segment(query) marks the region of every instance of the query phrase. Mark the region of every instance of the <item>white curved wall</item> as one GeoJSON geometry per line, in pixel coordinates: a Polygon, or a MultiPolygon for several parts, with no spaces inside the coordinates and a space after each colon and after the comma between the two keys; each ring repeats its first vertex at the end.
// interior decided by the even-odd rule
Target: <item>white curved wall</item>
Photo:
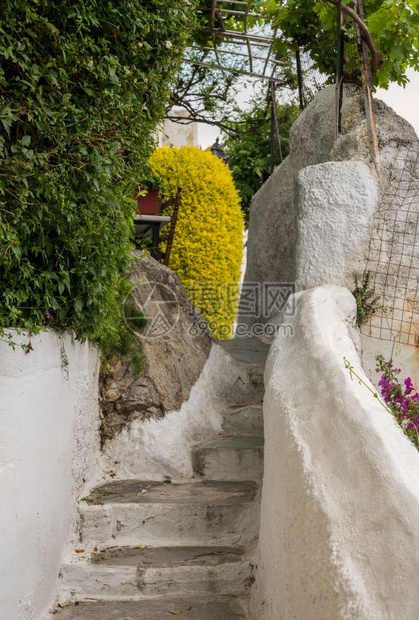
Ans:
{"type": "Polygon", "coordinates": [[[164,418],[143,420],[135,419],[115,438],[104,446],[102,468],[104,472],[112,472],[112,477],[116,474],[118,479],[139,478],[150,480],[160,480],[167,475],[176,481],[193,475],[191,445],[205,438],[218,435],[221,430],[222,412],[230,402],[234,402],[238,392],[245,398],[247,388],[252,393],[252,381],[260,376],[259,367],[245,366],[234,360],[219,344],[213,343],[210,354],[198,379],[192,388],[189,398],[185,401],[179,411],[172,411],[166,414],[164,418]]]}
{"type": "MultiPolygon", "coordinates": [[[[0,342],[0,473],[1,520],[2,528],[0,540],[0,620],[40,620],[53,600],[59,569],[66,543],[71,543],[75,534],[76,516],[76,499],[88,477],[93,474],[95,450],[98,445],[98,390],[97,386],[98,354],[92,346],[76,342],[70,335],[60,336],[56,333],[48,332],[31,338],[33,350],[27,354],[19,347],[14,351],[4,342],[0,342]]],[[[28,337],[15,337],[20,342],[28,342],[28,337]]]]}
{"type": "Polygon", "coordinates": [[[253,606],[254,617],[261,617],[265,620],[385,620],[414,620],[418,617],[419,601],[417,578],[419,563],[419,455],[392,418],[365,387],[352,379],[344,366],[344,356],[348,359],[365,382],[369,383],[361,367],[354,339],[355,300],[346,289],[335,287],[320,287],[299,293],[296,314],[293,320],[294,336],[279,335],[272,345],[265,373],[265,469],[262,499],[259,563],[253,606]]]}

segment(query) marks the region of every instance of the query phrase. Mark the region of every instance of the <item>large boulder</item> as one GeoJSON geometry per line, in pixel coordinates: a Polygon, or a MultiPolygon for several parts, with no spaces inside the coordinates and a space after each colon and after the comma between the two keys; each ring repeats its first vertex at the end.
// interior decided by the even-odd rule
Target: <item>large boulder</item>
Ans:
{"type": "MultiPolygon", "coordinates": [[[[102,417],[102,443],[113,438],[135,418],[163,417],[168,411],[178,410],[189,395],[192,387],[198,378],[209,355],[212,341],[204,321],[188,298],[178,277],[169,269],[148,256],[135,252],[136,260],[130,278],[134,286],[129,305],[134,305],[147,315],[147,327],[136,334],[142,344],[146,368],[138,374],[133,365],[114,355],[103,364],[100,383],[100,397],[102,417]]],[[[126,316],[127,325],[135,331],[135,326],[130,324],[130,313],[128,309],[126,316]]]]}
{"type": "MultiPolygon", "coordinates": [[[[245,277],[245,283],[265,282],[286,284],[296,282],[296,257],[295,252],[298,231],[295,204],[295,188],[299,171],[308,166],[319,164],[327,161],[334,142],[334,87],[328,87],[320,92],[295,122],[290,132],[290,153],[275,170],[272,175],[252,199],[247,247],[247,265],[245,277]]],[[[258,317],[242,316],[239,321],[248,324],[257,322],[258,317]]]]}
{"type": "MultiPolygon", "coordinates": [[[[344,93],[342,116],[342,133],[335,140],[335,87],[331,86],[319,92],[293,125],[290,135],[290,153],[254,197],[251,205],[245,283],[297,283],[297,289],[329,284],[354,287],[353,276],[356,271],[361,280],[364,270],[371,271],[374,286],[384,305],[393,311],[392,331],[404,333],[410,344],[419,345],[418,329],[410,330],[410,312],[417,314],[416,290],[417,275],[413,268],[418,262],[417,230],[419,207],[417,170],[419,159],[419,141],[412,126],[381,101],[374,101],[381,164],[375,168],[372,163],[362,94],[344,93]],[[340,178],[338,173],[344,169],[349,173],[340,178]],[[376,182],[378,198],[373,186],[376,182]],[[321,262],[322,254],[327,264],[321,262]]],[[[381,339],[383,319],[379,316],[380,326],[373,335],[381,339]]],[[[254,323],[257,319],[243,315],[239,322],[254,323]]],[[[273,317],[271,312],[257,317],[262,323],[273,317]]],[[[392,339],[389,329],[386,338],[392,339]]]]}

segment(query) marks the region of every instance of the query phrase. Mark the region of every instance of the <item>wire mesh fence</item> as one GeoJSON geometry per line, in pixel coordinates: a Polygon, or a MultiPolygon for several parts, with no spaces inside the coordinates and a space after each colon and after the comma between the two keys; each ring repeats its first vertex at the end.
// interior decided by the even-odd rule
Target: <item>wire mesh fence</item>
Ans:
{"type": "Polygon", "coordinates": [[[363,333],[374,338],[417,347],[419,346],[419,181],[419,141],[412,141],[405,144],[399,144],[396,155],[391,162],[382,164],[382,176],[386,176],[386,183],[382,190],[382,197],[374,218],[373,230],[369,245],[366,270],[370,275],[370,282],[377,295],[380,295],[380,306],[368,325],[363,328],[363,333]]]}

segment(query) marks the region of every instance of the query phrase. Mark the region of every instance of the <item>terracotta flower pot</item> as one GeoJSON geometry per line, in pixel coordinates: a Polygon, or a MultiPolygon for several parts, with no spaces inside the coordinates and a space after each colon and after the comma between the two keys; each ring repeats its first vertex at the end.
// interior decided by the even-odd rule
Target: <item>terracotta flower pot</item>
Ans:
{"type": "Polygon", "coordinates": [[[137,201],[138,209],[141,215],[157,215],[159,211],[159,190],[149,187],[145,196],[138,195],[138,190],[136,193],[136,197],[137,201]]]}

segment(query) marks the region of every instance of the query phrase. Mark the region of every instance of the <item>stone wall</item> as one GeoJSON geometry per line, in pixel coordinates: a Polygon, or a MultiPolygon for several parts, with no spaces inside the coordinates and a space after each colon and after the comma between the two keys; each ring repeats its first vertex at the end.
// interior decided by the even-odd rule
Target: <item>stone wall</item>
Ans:
{"type": "Polygon", "coordinates": [[[252,393],[255,383],[260,382],[260,370],[249,364],[246,368],[225,352],[222,346],[214,342],[209,356],[198,379],[191,389],[189,397],[178,409],[170,411],[162,418],[143,419],[138,417],[134,419],[112,440],[105,444],[103,454],[103,469],[114,478],[139,478],[149,480],[162,480],[166,475],[175,481],[193,476],[191,445],[218,435],[221,430],[222,412],[230,403],[234,403],[238,396],[245,400],[248,393],[252,393]]]}
{"type": "MultiPolygon", "coordinates": [[[[2,534],[0,540],[0,616],[6,620],[41,620],[54,598],[60,564],[68,546],[76,544],[78,520],[77,503],[84,489],[89,489],[99,451],[98,378],[98,353],[91,345],[78,343],[69,335],[61,336],[51,331],[30,338],[32,349],[28,354],[18,346],[15,351],[4,342],[0,342],[0,485],[2,534]]],[[[14,336],[18,343],[28,343],[28,336],[14,336]]]]}

